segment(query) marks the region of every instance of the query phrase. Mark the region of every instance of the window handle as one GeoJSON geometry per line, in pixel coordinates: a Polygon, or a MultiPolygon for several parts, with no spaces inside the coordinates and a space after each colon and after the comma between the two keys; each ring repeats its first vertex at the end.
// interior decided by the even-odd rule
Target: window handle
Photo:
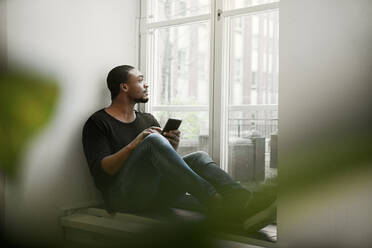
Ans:
{"type": "Polygon", "coordinates": [[[217,11],[217,20],[219,21],[221,19],[222,15],[222,11],[223,10],[219,9],[217,11]]]}

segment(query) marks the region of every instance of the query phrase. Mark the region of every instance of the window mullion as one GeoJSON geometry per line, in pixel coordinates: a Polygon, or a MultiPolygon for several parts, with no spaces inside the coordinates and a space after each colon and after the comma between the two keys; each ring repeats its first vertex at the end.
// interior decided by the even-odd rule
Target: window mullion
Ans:
{"type": "MultiPolygon", "coordinates": [[[[140,23],[139,26],[140,26],[139,35],[140,44],[139,51],[139,60],[138,64],[139,68],[144,74],[144,75],[148,75],[149,73],[147,66],[148,62],[149,62],[149,58],[147,54],[148,39],[147,34],[147,27],[146,29],[147,22],[146,18],[147,14],[147,1],[149,0],[141,0],[140,2],[139,0],[139,5],[140,13],[138,18],[140,23]]],[[[139,102],[138,107],[139,111],[148,112],[149,108],[148,104],[140,103],[139,102]]]]}
{"type": "Polygon", "coordinates": [[[223,124],[223,110],[224,102],[223,104],[222,72],[221,74],[223,68],[222,63],[222,50],[223,46],[222,42],[223,32],[223,18],[217,18],[217,11],[222,9],[223,1],[221,0],[213,0],[212,5],[213,17],[212,19],[213,35],[211,40],[213,44],[212,46],[213,48],[211,66],[212,67],[211,72],[213,73],[211,91],[211,100],[210,107],[211,105],[210,113],[211,111],[210,122],[210,132],[211,142],[210,146],[212,149],[212,156],[215,161],[224,169],[223,162],[223,148],[224,127],[223,124]]]}

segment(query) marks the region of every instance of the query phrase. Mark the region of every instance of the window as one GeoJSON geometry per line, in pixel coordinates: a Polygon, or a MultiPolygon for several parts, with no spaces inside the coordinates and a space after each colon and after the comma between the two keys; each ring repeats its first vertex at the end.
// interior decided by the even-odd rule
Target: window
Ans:
{"type": "Polygon", "coordinates": [[[279,1],[268,0],[141,0],[141,48],[140,67],[150,83],[150,102],[141,108],[154,114],[162,126],[170,116],[183,119],[181,127],[182,137],[179,149],[181,155],[199,150],[208,151],[216,161],[238,181],[263,180],[270,171],[270,137],[277,134],[278,110],[278,81],[279,1]]]}

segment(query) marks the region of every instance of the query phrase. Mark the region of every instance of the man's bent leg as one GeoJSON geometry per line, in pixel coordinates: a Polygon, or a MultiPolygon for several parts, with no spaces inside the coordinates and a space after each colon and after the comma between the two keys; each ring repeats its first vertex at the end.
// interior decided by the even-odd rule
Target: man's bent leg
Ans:
{"type": "Polygon", "coordinates": [[[180,189],[188,192],[196,197],[201,203],[207,203],[216,192],[215,188],[208,182],[195,173],[183,160],[176,152],[167,140],[162,136],[158,134],[149,134],[143,141],[132,153],[119,173],[114,184],[112,186],[110,191],[111,201],[115,208],[119,208],[123,211],[132,212],[137,212],[143,210],[153,199],[158,193],[160,182],[160,178],[163,177],[170,181],[180,189]]]}
{"type": "Polygon", "coordinates": [[[143,140],[144,145],[147,145],[150,151],[152,164],[156,167],[161,176],[173,183],[177,188],[190,193],[203,203],[207,203],[216,192],[216,189],[207,181],[201,177],[190,168],[174,149],[166,138],[159,134],[151,134],[143,140]]]}
{"type": "Polygon", "coordinates": [[[156,195],[158,191],[160,183],[160,175],[154,166],[152,166],[147,147],[140,144],[132,153],[129,158],[125,163],[123,167],[115,177],[115,180],[111,186],[108,193],[109,203],[115,211],[131,213],[136,213],[143,212],[156,195]]]}
{"type": "Polygon", "coordinates": [[[182,189],[176,184],[164,177],[161,177],[160,182],[159,189],[158,193],[152,203],[150,204],[159,209],[162,209],[171,207],[179,200],[185,196],[186,192],[186,191],[182,189]]]}

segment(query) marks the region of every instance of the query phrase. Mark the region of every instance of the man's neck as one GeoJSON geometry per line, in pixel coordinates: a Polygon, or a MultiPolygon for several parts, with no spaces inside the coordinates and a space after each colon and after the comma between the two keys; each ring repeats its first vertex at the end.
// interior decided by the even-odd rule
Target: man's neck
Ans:
{"type": "Polygon", "coordinates": [[[136,118],[135,111],[134,113],[134,108],[135,104],[127,104],[115,101],[113,101],[109,107],[105,108],[105,111],[112,116],[120,121],[124,122],[129,123],[135,120],[136,118]]]}

